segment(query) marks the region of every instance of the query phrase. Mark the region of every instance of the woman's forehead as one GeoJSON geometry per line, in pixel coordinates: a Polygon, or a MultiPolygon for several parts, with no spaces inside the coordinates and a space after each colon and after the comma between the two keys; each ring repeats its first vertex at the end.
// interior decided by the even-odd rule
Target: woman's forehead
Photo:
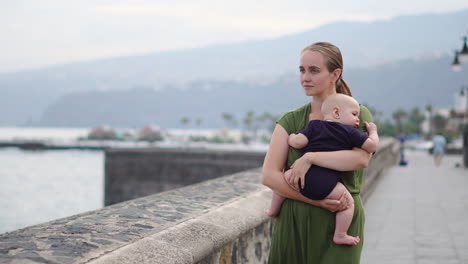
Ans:
{"type": "Polygon", "coordinates": [[[308,66],[306,67],[314,66],[323,67],[325,64],[325,58],[320,52],[307,50],[301,54],[300,61],[301,66],[308,66]]]}

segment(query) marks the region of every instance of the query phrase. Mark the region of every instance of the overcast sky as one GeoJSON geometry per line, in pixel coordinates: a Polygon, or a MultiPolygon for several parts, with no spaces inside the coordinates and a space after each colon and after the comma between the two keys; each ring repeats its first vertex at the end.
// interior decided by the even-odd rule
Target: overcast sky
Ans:
{"type": "Polygon", "coordinates": [[[109,57],[204,46],[212,44],[237,42],[247,40],[271,38],[314,28],[333,21],[386,19],[400,15],[420,13],[435,13],[460,10],[468,7],[468,0],[447,0],[443,1],[429,0],[398,0],[386,1],[364,0],[357,1],[341,0],[316,1],[310,0],[174,0],[76,0],[0,0],[0,72],[9,72],[74,61],[109,57]]]}

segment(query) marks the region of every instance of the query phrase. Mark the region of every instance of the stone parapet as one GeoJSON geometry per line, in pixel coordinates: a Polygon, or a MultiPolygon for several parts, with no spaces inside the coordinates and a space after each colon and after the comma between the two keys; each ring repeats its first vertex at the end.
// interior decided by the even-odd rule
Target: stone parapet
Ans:
{"type": "MultiPolygon", "coordinates": [[[[272,221],[264,213],[270,203],[271,191],[260,183],[261,169],[257,168],[168,191],[120,203],[97,210],[61,219],[0,235],[0,263],[166,263],[264,263],[268,256],[272,226],[272,221]]],[[[393,140],[382,140],[380,148],[367,170],[367,175],[375,175],[366,178],[365,186],[370,186],[379,179],[386,166],[392,166],[399,159],[392,156],[398,155],[398,148],[393,140]]],[[[362,196],[366,195],[367,189],[363,188],[362,196]]]]}

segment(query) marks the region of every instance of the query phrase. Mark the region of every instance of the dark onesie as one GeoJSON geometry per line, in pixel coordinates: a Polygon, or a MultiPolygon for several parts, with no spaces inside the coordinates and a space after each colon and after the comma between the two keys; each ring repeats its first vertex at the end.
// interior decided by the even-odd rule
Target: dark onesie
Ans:
{"type": "MultiPolygon", "coordinates": [[[[361,147],[368,137],[366,133],[360,131],[352,126],[343,124],[336,122],[317,120],[312,120],[305,129],[300,132],[306,136],[309,141],[307,146],[302,149],[304,153],[309,152],[321,152],[343,150],[350,150],[355,147],[361,147]]],[[[338,171],[314,165],[313,164],[306,174],[305,179],[305,184],[304,188],[300,190],[301,194],[313,200],[321,200],[328,196],[344,174],[338,171]]]]}

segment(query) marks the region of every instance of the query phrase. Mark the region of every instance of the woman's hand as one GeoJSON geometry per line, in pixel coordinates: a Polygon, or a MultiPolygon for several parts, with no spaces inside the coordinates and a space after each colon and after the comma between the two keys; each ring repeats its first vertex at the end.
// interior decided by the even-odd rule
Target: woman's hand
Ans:
{"type": "Polygon", "coordinates": [[[344,192],[341,196],[339,200],[326,199],[319,201],[319,206],[324,209],[328,210],[331,212],[337,212],[342,211],[346,209],[351,206],[353,202],[353,198],[349,192],[344,192]]]}
{"type": "Polygon", "coordinates": [[[289,185],[294,186],[298,191],[299,187],[303,189],[305,185],[305,175],[306,173],[312,165],[311,157],[309,156],[313,154],[310,152],[305,154],[300,158],[295,161],[290,168],[291,174],[288,181],[289,185]],[[301,182],[301,186],[299,186],[299,178],[301,182]]]}

